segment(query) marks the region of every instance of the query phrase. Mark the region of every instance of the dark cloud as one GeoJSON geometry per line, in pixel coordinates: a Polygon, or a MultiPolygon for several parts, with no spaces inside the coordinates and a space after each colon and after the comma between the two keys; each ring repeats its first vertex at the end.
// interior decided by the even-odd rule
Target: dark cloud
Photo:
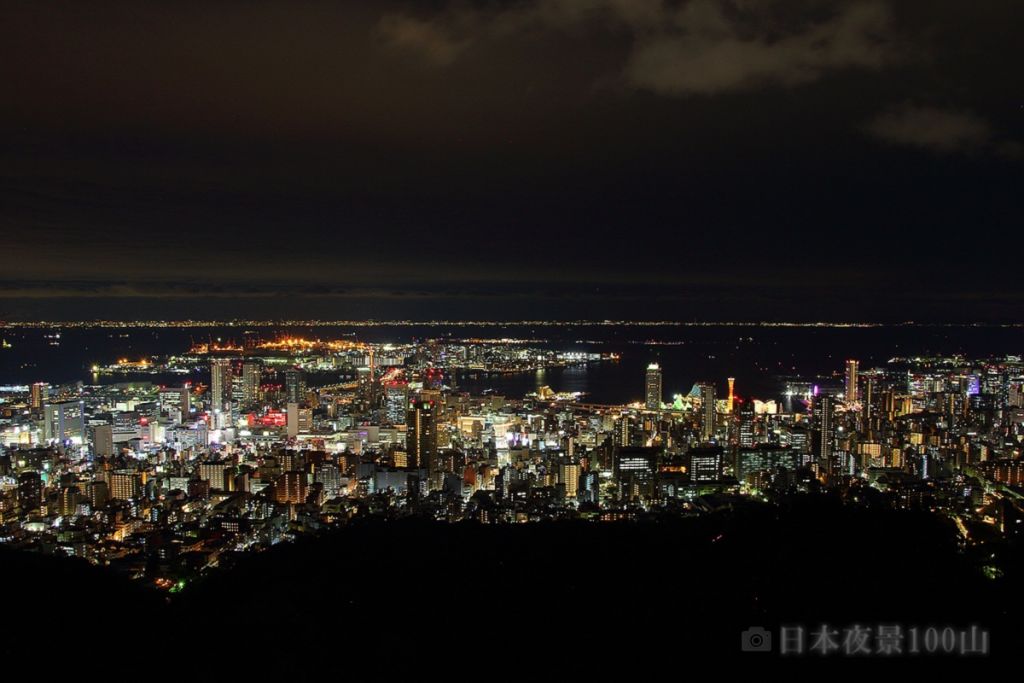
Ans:
{"type": "Polygon", "coordinates": [[[886,142],[920,148],[940,153],[977,152],[990,146],[993,139],[992,125],[983,118],[970,112],[930,106],[905,104],[877,116],[869,123],[867,129],[869,133],[886,142]]]}
{"type": "Polygon", "coordinates": [[[33,311],[189,316],[189,311],[281,315],[298,306],[318,315],[429,314],[553,316],[715,317],[901,315],[916,310],[1002,317],[1019,302],[1022,285],[1007,277],[997,306],[987,286],[995,273],[1015,273],[1021,240],[1024,121],[1019,92],[1017,2],[994,0],[983,8],[956,0],[386,0],[375,3],[97,0],[0,3],[0,79],[4,84],[0,147],[0,255],[3,259],[0,316],[33,317],[33,311]],[[953,250],[938,234],[966,234],[953,250]],[[975,295],[960,299],[949,281],[975,295]]]}
{"type": "Polygon", "coordinates": [[[846,68],[878,68],[894,60],[890,9],[879,0],[801,3],[807,12],[781,20],[777,15],[782,2],[743,3],[726,0],[689,0],[681,3],[656,0],[534,0],[502,9],[474,9],[457,4],[432,17],[420,18],[404,14],[389,14],[381,21],[381,30],[393,45],[417,51],[431,63],[449,66],[469,45],[502,40],[511,35],[543,31],[610,31],[628,34],[629,45],[616,78],[631,87],[669,95],[718,93],[769,84],[798,85],[815,81],[828,71],[846,68]]]}

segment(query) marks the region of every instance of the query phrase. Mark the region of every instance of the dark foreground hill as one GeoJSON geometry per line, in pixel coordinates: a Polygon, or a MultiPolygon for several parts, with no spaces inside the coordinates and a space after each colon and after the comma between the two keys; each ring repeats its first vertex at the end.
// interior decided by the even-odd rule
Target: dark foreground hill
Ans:
{"type": "Polygon", "coordinates": [[[1016,650],[1015,610],[1022,600],[1003,583],[988,580],[956,550],[954,535],[945,523],[928,514],[843,508],[828,501],[800,500],[781,508],[752,505],[727,513],[655,523],[546,523],[510,526],[451,525],[420,521],[357,523],[337,532],[242,557],[231,569],[209,574],[167,603],[167,598],[79,562],[5,552],[0,557],[8,627],[3,641],[4,655],[34,658],[50,654],[152,666],[153,661],[185,661],[207,672],[400,672],[442,670],[454,677],[540,670],[570,674],[627,666],[639,672],[677,674],[703,661],[767,663],[777,655],[741,654],[741,632],[748,627],[798,623],[807,627],[898,624],[908,627],[984,625],[992,631],[992,652],[1016,650]]]}

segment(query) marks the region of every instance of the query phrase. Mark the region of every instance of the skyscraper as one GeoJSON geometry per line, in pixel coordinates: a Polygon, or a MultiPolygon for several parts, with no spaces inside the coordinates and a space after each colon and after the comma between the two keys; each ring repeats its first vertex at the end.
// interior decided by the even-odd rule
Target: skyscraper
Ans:
{"type": "Polygon", "coordinates": [[[31,385],[31,406],[33,410],[41,410],[48,398],[49,386],[46,382],[37,382],[31,385]]]}
{"type": "Polygon", "coordinates": [[[435,406],[433,401],[413,400],[407,412],[407,448],[410,464],[414,468],[427,469],[433,474],[437,466],[437,439],[435,415],[435,406]]]}
{"type": "Polygon", "coordinates": [[[389,382],[385,387],[385,406],[387,418],[392,424],[399,424],[404,423],[406,409],[408,405],[408,383],[403,381],[389,382]]]}
{"type": "Polygon", "coordinates": [[[63,443],[69,441],[81,446],[86,437],[85,422],[85,404],[81,401],[68,401],[59,403],[45,404],[44,409],[44,439],[48,442],[54,441],[63,443]]]}
{"type": "Polygon", "coordinates": [[[752,447],[755,443],[755,413],[753,401],[747,401],[741,405],[739,413],[739,435],[738,442],[740,447],[752,447]]]}
{"type": "Polygon", "coordinates": [[[662,382],[662,374],[660,366],[656,363],[652,363],[647,367],[646,374],[646,389],[645,393],[646,401],[646,408],[649,410],[660,410],[663,395],[662,382]]]}
{"type": "Polygon", "coordinates": [[[210,409],[214,411],[227,412],[230,407],[230,402],[232,382],[232,367],[229,359],[215,359],[211,361],[210,409]]]}
{"type": "Polygon", "coordinates": [[[256,360],[244,362],[242,366],[242,394],[243,402],[246,408],[251,408],[257,405],[259,398],[259,391],[261,376],[261,364],[256,360]]]}
{"type": "Polygon", "coordinates": [[[729,376],[728,380],[728,398],[727,402],[726,413],[732,414],[734,409],[734,403],[735,397],[734,392],[735,382],[735,378],[729,376]]]}
{"type": "Polygon", "coordinates": [[[305,373],[301,370],[297,368],[291,368],[285,371],[285,384],[287,401],[291,403],[297,403],[301,404],[306,402],[306,382],[305,373]]]}
{"type": "Polygon", "coordinates": [[[857,389],[858,373],[858,361],[852,359],[846,361],[845,388],[845,399],[847,403],[852,403],[857,401],[858,393],[857,389]]]}
{"type": "Polygon", "coordinates": [[[42,502],[43,487],[39,472],[29,470],[19,473],[17,481],[17,500],[23,515],[38,512],[42,502]]]}
{"type": "Polygon", "coordinates": [[[715,434],[716,430],[716,390],[714,384],[710,383],[701,383],[699,387],[702,409],[702,428],[701,435],[704,442],[711,441],[715,434]]]}
{"type": "Polygon", "coordinates": [[[817,446],[819,462],[827,478],[832,476],[832,439],[834,416],[834,399],[830,396],[822,394],[815,398],[814,405],[815,418],[817,422],[817,434],[818,442],[817,446]]]}

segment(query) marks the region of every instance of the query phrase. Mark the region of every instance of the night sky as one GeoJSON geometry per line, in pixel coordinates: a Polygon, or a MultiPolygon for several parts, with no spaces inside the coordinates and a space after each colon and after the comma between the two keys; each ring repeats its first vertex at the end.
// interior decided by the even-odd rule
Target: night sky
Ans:
{"type": "Polygon", "coordinates": [[[520,2],[34,2],[0,5],[0,126],[0,319],[241,317],[408,318],[609,318],[707,320],[972,320],[1020,322],[1024,294],[1021,259],[1024,238],[1024,93],[1019,44],[1024,22],[1019,0],[686,0],[524,0],[520,2]]]}

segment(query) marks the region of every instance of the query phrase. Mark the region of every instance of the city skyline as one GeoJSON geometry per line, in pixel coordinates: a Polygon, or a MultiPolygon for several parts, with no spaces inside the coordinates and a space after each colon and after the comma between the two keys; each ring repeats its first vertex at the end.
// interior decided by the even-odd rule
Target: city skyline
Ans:
{"type": "Polygon", "coordinates": [[[791,663],[870,664],[984,677],[988,663],[1014,660],[1024,628],[1024,444],[1024,111],[1019,0],[287,0],[37,0],[1,2],[0,279],[0,595],[6,619],[0,654],[3,671],[239,680],[351,677],[374,681],[426,676],[587,680],[619,669],[651,680],[738,666],[764,674],[791,663]]]}

